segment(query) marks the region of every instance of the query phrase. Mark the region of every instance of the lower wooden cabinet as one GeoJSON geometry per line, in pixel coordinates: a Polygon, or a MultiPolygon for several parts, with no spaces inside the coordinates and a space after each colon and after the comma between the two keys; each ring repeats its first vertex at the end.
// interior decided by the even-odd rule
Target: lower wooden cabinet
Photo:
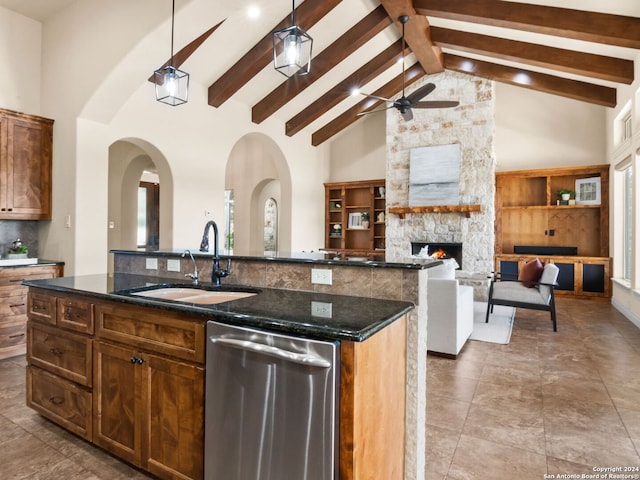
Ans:
{"type": "Polygon", "coordinates": [[[90,390],[30,364],[27,368],[27,405],[61,426],[87,440],[91,441],[93,437],[92,432],[93,423],[92,416],[92,394],[90,390]]]}
{"type": "Polygon", "coordinates": [[[611,298],[611,259],[607,257],[554,256],[545,256],[510,254],[495,255],[495,270],[502,273],[502,278],[511,278],[516,279],[520,270],[525,263],[538,257],[543,263],[551,262],[559,268],[558,285],[555,292],[561,295],[569,295],[587,298],[611,298]]]}
{"type": "Polygon", "coordinates": [[[94,443],[131,463],[139,466],[162,478],[203,478],[204,401],[204,368],[161,357],[135,348],[96,341],[94,347],[94,443]]]}
{"type": "Polygon", "coordinates": [[[12,357],[18,355],[24,354],[26,349],[27,297],[27,287],[22,285],[22,281],[57,277],[62,275],[62,265],[43,265],[39,266],[19,267],[8,267],[0,268],[0,359],[12,357]]]}

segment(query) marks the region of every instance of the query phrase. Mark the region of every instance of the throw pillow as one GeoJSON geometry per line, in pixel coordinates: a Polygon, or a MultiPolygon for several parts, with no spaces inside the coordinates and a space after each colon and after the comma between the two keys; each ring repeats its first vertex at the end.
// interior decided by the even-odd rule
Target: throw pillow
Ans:
{"type": "Polygon", "coordinates": [[[530,288],[535,286],[535,284],[530,282],[538,282],[542,274],[544,267],[540,260],[536,258],[528,262],[523,266],[519,273],[518,278],[519,281],[523,282],[523,285],[530,288]]]}

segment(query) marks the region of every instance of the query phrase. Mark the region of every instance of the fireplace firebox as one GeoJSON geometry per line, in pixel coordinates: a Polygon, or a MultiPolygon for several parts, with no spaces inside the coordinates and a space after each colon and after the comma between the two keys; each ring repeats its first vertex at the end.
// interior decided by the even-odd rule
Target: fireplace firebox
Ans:
{"type": "Polygon", "coordinates": [[[437,259],[455,259],[458,265],[458,269],[462,269],[462,261],[463,243],[424,242],[411,242],[412,255],[418,255],[426,246],[428,255],[437,259]]]}

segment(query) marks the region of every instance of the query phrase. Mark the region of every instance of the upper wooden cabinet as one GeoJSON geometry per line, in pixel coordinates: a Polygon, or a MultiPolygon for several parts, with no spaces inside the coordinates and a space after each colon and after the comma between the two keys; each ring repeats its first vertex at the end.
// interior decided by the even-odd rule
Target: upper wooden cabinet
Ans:
{"type": "Polygon", "coordinates": [[[386,213],[385,180],[375,180],[333,183],[325,183],[325,251],[347,257],[360,256],[374,259],[383,260],[385,255],[386,225],[385,217],[386,213]],[[362,213],[369,213],[368,223],[363,222],[362,213]]]}
{"type": "Polygon", "coordinates": [[[595,257],[609,257],[609,165],[596,165],[592,166],[503,172],[496,173],[496,193],[495,254],[519,253],[513,249],[517,246],[576,247],[578,256],[595,257]],[[600,204],[557,205],[558,197],[557,192],[562,189],[575,190],[577,180],[598,177],[600,181],[600,204]]]}
{"type": "Polygon", "coordinates": [[[51,220],[51,185],[53,120],[31,115],[0,109],[0,219],[27,220],[51,220]]]}

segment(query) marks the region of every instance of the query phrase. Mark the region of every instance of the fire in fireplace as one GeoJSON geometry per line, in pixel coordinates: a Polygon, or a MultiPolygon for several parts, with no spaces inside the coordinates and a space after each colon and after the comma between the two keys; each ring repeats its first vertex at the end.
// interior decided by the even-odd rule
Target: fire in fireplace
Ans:
{"type": "Polygon", "coordinates": [[[438,259],[455,259],[458,265],[458,269],[461,269],[462,265],[462,243],[446,243],[438,242],[440,243],[420,242],[411,242],[412,255],[418,255],[426,246],[427,250],[427,254],[433,258],[438,259]]]}

